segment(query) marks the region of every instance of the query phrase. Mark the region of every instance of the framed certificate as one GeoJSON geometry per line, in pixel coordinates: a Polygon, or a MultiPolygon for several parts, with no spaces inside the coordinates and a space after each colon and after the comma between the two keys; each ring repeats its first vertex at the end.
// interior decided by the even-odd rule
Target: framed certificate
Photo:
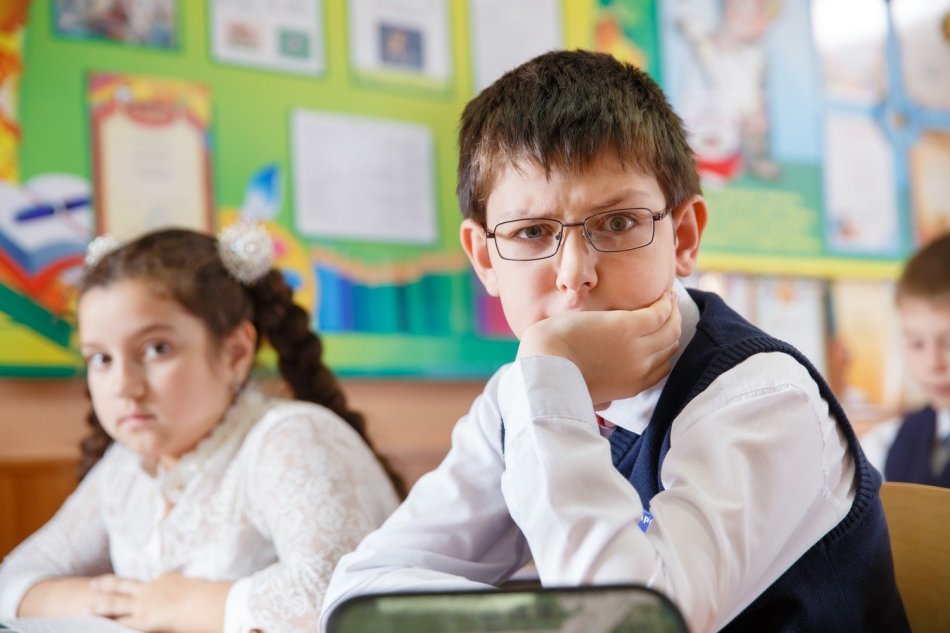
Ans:
{"type": "Polygon", "coordinates": [[[89,82],[94,182],[94,202],[98,233],[110,232],[122,240],[159,227],[175,226],[210,231],[213,224],[213,209],[211,179],[211,160],[207,142],[210,106],[208,90],[201,85],[174,80],[157,79],[111,74],[93,74],[89,82]]]}

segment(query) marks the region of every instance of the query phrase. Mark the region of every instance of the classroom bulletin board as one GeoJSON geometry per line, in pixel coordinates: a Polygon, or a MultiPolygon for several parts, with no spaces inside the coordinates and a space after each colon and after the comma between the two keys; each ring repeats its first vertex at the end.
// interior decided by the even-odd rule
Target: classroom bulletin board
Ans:
{"type": "Polygon", "coordinates": [[[835,0],[735,2],[728,0],[297,0],[275,3],[264,0],[142,0],[136,13],[92,14],[70,0],[13,1],[0,17],[0,115],[0,376],[64,376],[81,370],[72,345],[72,290],[88,240],[104,230],[129,235],[172,222],[210,231],[241,218],[265,222],[276,239],[278,262],[326,342],[327,362],[343,376],[484,377],[512,358],[516,348],[497,301],[483,294],[457,243],[460,215],[454,193],[457,120],[467,101],[506,69],[550,48],[597,48],[641,66],[661,82],[690,131],[710,211],[696,284],[718,290],[755,320],[770,319],[795,334],[802,314],[814,327],[800,345],[818,357],[827,340],[831,308],[842,318],[852,299],[835,308],[834,296],[857,296],[833,285],[857,280],[885,290],[910,250],[950,227],[950,0],[869,0],[847,3],[862,19],[841,15],[835,0]]]}

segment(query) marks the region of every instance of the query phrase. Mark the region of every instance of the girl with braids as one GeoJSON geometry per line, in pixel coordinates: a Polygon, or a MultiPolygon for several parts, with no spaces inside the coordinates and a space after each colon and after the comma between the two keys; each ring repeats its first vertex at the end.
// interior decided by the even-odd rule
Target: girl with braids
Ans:
{"type": "Polygon", "coordinates": [[[288,631],[315,630],[325,588],[337,560],[394,510],[402,484],[366,441],[362,416],[350,409],[334,376],[321,360],[321,344],[279,271],[271,267],[272,245],[263,230],[249,224],[227,229],[219,239],[177,228],[151,233],[116,249],[99,237],[91,246],[78,303],[78,330],[92,404],[90,437],[84,443],[83,481],[52,520],[12,552],[0,568],[0,617],[94,613],[145,631],[288,631]],[[281,400],[266,396],[247,379],[263,339],[277,351],[279,369],[297,400],[281,400]]]}

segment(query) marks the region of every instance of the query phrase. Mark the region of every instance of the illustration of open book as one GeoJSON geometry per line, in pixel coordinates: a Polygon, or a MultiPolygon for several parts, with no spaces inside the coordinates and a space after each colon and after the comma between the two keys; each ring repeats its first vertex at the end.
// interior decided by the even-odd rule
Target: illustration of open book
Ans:
{"type": "Polygon", "coordinates": [[[46,174],[32,179],[23,185],[0,181],[0,263],[12,268],[15,276],[35,277],[51,266],[81,258],[91,233],[90,190],[87,182],[80,177],[62,174],[46,174]]]}

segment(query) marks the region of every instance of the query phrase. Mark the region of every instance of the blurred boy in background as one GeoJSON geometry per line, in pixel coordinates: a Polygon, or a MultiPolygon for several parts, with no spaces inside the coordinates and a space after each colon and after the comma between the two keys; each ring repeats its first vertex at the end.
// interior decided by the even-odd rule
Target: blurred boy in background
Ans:
{"type": "Polygon", "coordinates": [[[944,234],[917,252],[908,262],[897,284],[896,299],[906,366],[911,376],[925,394],[927,403],[923,409],[909,413],[901,420],[886,424],[863,436],[862,443],[869,459],[884,475],[886,480],[950,487],[950,234],[944,234]]]}

